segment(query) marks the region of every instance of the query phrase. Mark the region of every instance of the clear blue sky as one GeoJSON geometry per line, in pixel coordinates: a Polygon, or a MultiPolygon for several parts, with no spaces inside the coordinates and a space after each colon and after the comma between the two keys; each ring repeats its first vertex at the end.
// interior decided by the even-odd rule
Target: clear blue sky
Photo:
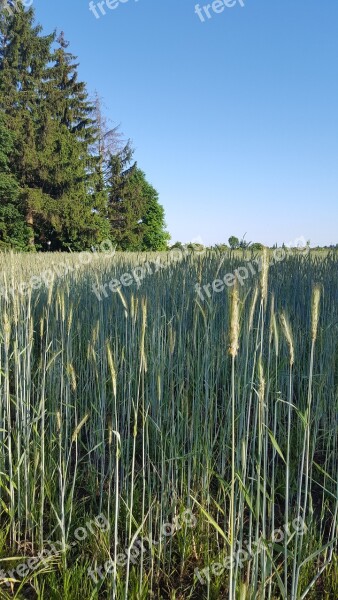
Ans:
{"type": "Polygon", "coordinates": [[[36,15],[46,32],[56,28],[64,31],[72,52],[79,57],[81,79],[87,82],[89,92],[96,90],[103,96],[110,117],[134,143],[138,163],[160,194],[172,240],[189,241],[199,237],[206,244],[225,242],[232,233],[240,237],[247,231],[246,240],[269,244],[292,241],[302,235],[313,244],[338,244],[338,0],[244,0],[245,7],[235,6],[202,22],[195,13],[195,0],[128,0],[98,19],[90,12],[88,0],[34,0],[36,15]]]}

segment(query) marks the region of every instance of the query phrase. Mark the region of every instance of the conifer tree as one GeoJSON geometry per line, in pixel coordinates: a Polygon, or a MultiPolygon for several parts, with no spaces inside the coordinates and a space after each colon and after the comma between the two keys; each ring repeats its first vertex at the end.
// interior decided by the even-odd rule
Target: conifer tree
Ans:
{"type": "MultiPolygon", "coordinates": [[[[54,63],[49,72],[50,76],[45,84],[45,93],[47,109],[46,114],[49,119],[50,130],[55,129],[56,137],[52,145],[49,141],[49,151],[46,147],[46,154],[57,156],[58,160],[54,162],[54,170],[49,167],[52,186],[49,193],[53,199],[49,218],[61,246],[79,250],[101,241],[109,236],[109,225],[106,217],[107,201],[101,174],[98,168],[99,157],[93,150],[99,133],[95,120],[95,106],[89,102],[85,84],[78,81],[77,64],[73,55],[67,51],[68,45],[62,32],[57,39],[58,46],[53,55],[54,63]]],[[[53,156],[49,156],[48,162],[52,160],[53,156]]]]}
{"type": "Polygon", "coordinates": [[[135,175],[137,171],[137,166],[136,162],[132,162],[133,152],[130,141],[116,154],[111,155],[108,166],[108,176],[107,180],[108,190],[108,213],[111,229],[111,235],[119,250],[139,250],[142,242],[142,230],[140,221],[143,208],[141,205],[142,199],[141,192],[141,188],[135,175]]]}
{"type": "Polygon", "coordinates": [[[10,9],[0,15],[0,109],[7,119],[1,123],[3,139],[12,140],[4,143],[6,159],[1,160],[2,193],[0,189],[2,239],[13,242],[11,233],[3,227],[10,215],[17,228],[20,249],[27,245],[32,249],[46,248],[51,241],[51,249],[83,250],[108,238],[113,239],[121,250],[161,249],[165,247],[167,236],[164,230],[164,211],[159,204],[156,190],[146,182],[144,174],[133,161],[133,150],[129,141],[121,148],[119,128],[108,128],[104,117],[99,97],[90,103],[85,83],[79,81],[76,59],[68,50],[68,44],[63,34],[42,36],[40,26],[34,24],[34,10],[8,0],[10,9]]]}
{"type": "Polygon", "coordinates": [[[30,244],[34,246],[34,218],[43,210],[44,193],[37,180],[37,171],[39,164],[39,151],[37,141],[37,127],[40,117],[41,84],[46,76],[47,67],[50,57],[50,48],[54,35],[40,36],[41,27],[33,25],[34,13],[32,7],[26,11],[21,4],[13,6],[13,10],[4,12],[0,21],[0,107],[5,113],[7,126],[14,133],[15,144],[9,163],[9,168],[19,182],[22,205],[26,221],[31,229],[30,244]]]}
{"type": "Polygon", "coordinates": [[[164,210],[158,201],[158,194],[154,187],[147,182],[144,172],[137,167],[137,163],[132,163],[133,151],[129,141],[122,151],[112,156],[110,160],[109,197],[109,215],[111,227],[111,234],[119,250],[166,250],[169,235],[165,230],[164,210]]]}
{"type": "Polygon", "coordinates": [[[34,9],[25,11],[22,7],[1,19],[0,44],[0,105],[5,111],[9,127],[21,143],[16,145],[11,157],[10,166],[20,185],[20,193],[27,223],[31,228],[31,246],[44,247],[47,241],[52,241],[52,248],[81,250],[105,239],[109,234],[109,224],[106,217],[106,193],[98,183],[97,158],[90,150],[98,133],[93,116],[94,107],[89,103],[85,84],[78,81],[77,66],[72,55],[67,52],[67,44],[62,33],[57,40],[57,47],[52,52],[52,45],[55,40],[55,34],[43,37],[39,34],[42,28],[34,25],[34,9]]]}
{"type": "Polygon", "coordinates": [[[4,114],[0,111],[0,250],[11,249],[19,250],[23,251],[27,249],[29,241],[29,230],[26,224],[19,197],[19,185],[15,178],[9,171],[9,157],[13,147],[13,136],[5,125],[5,119],[4,114]]]}

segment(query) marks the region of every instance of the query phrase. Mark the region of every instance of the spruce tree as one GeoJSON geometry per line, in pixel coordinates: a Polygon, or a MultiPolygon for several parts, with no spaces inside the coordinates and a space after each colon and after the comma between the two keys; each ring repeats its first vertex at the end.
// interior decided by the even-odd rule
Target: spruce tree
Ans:
{"type": "Polygon", "coordinates": [[[140,204],[142,200],[140,187],[137,180],[134,176],[137,171],[137,166],[136,162],[132,162],[133,150],[129,140],[126,145],[117,153],[111,156],[109,161],[107,182],[108,190],[108,213],[111,229],[111,235],[118,249],[123,250],[139,250],[142,243],[142,229],[140,225],[140,221],[143,208],[140,204]]]}
{"type": "Polygon", "coordinates": [[[111,127],[108,126],[108,121],[103,112],[103,103],[96,91],[93,103],[94,107],[94,113],[95,123],[97,131],[94,142],[91,147],[92,155],[98,158],[97,159],[95,167],[96,171],[96,188],[99,192],[104,190],[106,194],[105,199],[107,205],[107,187],[106,183],[109,171],[109,165],[111,156],[118,153],[122,148],[121,138],[122,136],[119,130],[119,126],[111,127]]]}
{"type": "MultiPolygon", "coordinates": [[[[6,183],[2,189],[2,233],[9,214],[16,223],[26,222],[19,234],[21,248],[29,229],[29,246],[33,249],[47,248],[47,242],[52,242],[52,249],[82,250],[111,237],[122,250],[161,249],[165,247],[167,236],[164,230],[164,209],[159,205],[156,190],[146,182],[144,174],[133,161],[133,151],[129,142],[120,149],[117,128],[108,129],[103,116],[100,101],[90,102],[85,83],[79,81],[76,59],[68,50],[68,44],[62,32],[56,40],[55,34],[42,36],[40,26],[34,24],[34,11],[17,4],[0,16],[0,108],[6,116],[6,126],[14,143],[6,147],[6,161],[2,161],[2,182],[8,181],[8,169],[12,176],[13,190],[5,193],[6,183]]],[[[2,239],[12,240],[12,234],[7,232],[2,239]]]]}
{"type": "Polygon", "coordinates": [[[54,229],[61,247],[81,250],[103,240],[109,236],[109,224],[106,217],[107,201],[105,189],[99,167],[99,156],[93,151],[99,132],[95,119],[95,106],[89,101],[85,83],[78,81],[77,64],[73,55],[67,51],[68,44],[62,32],[56,41],[58,45],[53,55],[54,63],[49,72],[49,77],[44,86],[47,110],[46,114],[51,132],[55,129],[55,138],[45,149],[48,165],[55,155],[59,159],[53,162],[53,168],[49,167],[51,178],[51,186],[48,192],[55,202],[51,202],[49,219],[54,229]]]}
{"type": "Polygon", "coordinates": [[[32,8],[25,10],[21,3],[16,3],[12,11],[3,12],[0,22],[0,108],[5,112],[7,125],[14,135],[15,145],[9,161],[9,168],[19,182],[20,188],[20,197],[26,222],[30,229],[30,245],[34,247],[34,228],[35,216],[40,214],[43,209],[44,199],[44,192],[39,186],[37,175],[39,164],[39,151],[37,143],[37,127],[39,123],[40,115],[41,85],[46,75],[48,63],[50,59],[50,48],[54,35],[40,36],[41,26],[34,26],[34,12],[32,8]]]}
{"type": "Polygon", "coordinates": [[[16,144],[10,158],[9,166],[19,182],[21,199],[26,221],[31,229],[30,244],[39,248],[46,246],[46,241],[52,241],[52,248],[81,250],[105,239],[109,234],[109,225],[106,215],[106,192],[98,183],[97,158],[91,150],[97,134],[93,113],[94,107],[89,103],[84,83],[77,81],[77,66],[72,55],[67,52],[67,44],[62,33],[57,41],[58,46],[52,51],[55,35],[40,36],[41,28],[34,25],[34,9],[24,10],[22,6],[10,15],[3,15],[0,24],[0,106],[5,112],[8,125],[20,143],[16,144]]]}
{"type": "Polygon", "coordinates": [[[29,230],[27,226],[20,201],[19,185],[16,179],[9,171],[9,158],[13,148],[13,136],[6,126],[4,114],[0,111],[0,250],[12,249],[24,251],[28,248],[29,240],[29,230]]]}
{"type": "Polygon", "coordinates": [[[144,172],[139,169],[136,163],[132,163],[133,151],[129,141],[122,151],[111,157],[109,165],[110,169],[108,205],[111,228],[111,235],[119,250],[166,250],[169,236],[165,229],[164,210],[158,201],[158,194],[154,187],[147,182],[144,172]]]}

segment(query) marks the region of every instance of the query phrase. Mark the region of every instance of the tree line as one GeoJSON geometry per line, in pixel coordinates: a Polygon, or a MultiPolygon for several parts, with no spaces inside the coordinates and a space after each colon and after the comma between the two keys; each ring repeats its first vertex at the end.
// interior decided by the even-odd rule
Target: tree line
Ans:
{"type": "Polygon", "coordinates": [[[118,128],[109,128],[103,113],[102,104],[98,96],[91,100],[84,82],[79,81],[77,59],[68,50],[68,44],[63,33],[43,35],[41,26],[35,23],[34,9],[8,0],[13,10],[3,11],[0,17],[0,250],[13,249],[18,251],[43,250],[81,251],[109,239],[121,250],[166,250],[169,235],[165,230],[165,216],[156,191],[133,159],[133,149],[130,141],[122,142],[118,128]]]}

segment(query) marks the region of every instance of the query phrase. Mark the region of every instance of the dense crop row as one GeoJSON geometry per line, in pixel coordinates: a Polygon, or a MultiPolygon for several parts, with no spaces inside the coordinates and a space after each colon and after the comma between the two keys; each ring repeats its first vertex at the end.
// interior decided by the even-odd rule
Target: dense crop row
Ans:
{"type": "Polygon", "coordinates": [[[0,524],[0,598],[34,598],[76,600],[103,598],[133,599],[162,598],[171,599],[336,598],[338,594],[337,565],[338,507],[338,261],[336,257],[292,256],[270,266],[263,260],[263,268],[241,285],[229,287],[202,300],[195,291],[195,285],[209,283],[246,263],[243,255],[221,257],[208,253],[180,257],[133,255],[97,256],[84,266],[77,255],[6,256],[0,276],[0,524]],[[131,272],[148,260],[139,283],[131,274],[131,282],[98,298],[92,288],[131,272]],[[49,284],[37,285],[36,277],[49,268],[55,273],[49,284]],[[40,555],[48,540],[59,543],[61,552],[40,555]],[[74,267],[57,273],[52,264],[66,260],[74,267]],[[20,577],[18,567],[33,557],[39,557],[20,577]],[[30,282],[23,293],[18,283],[30,282]]]}

